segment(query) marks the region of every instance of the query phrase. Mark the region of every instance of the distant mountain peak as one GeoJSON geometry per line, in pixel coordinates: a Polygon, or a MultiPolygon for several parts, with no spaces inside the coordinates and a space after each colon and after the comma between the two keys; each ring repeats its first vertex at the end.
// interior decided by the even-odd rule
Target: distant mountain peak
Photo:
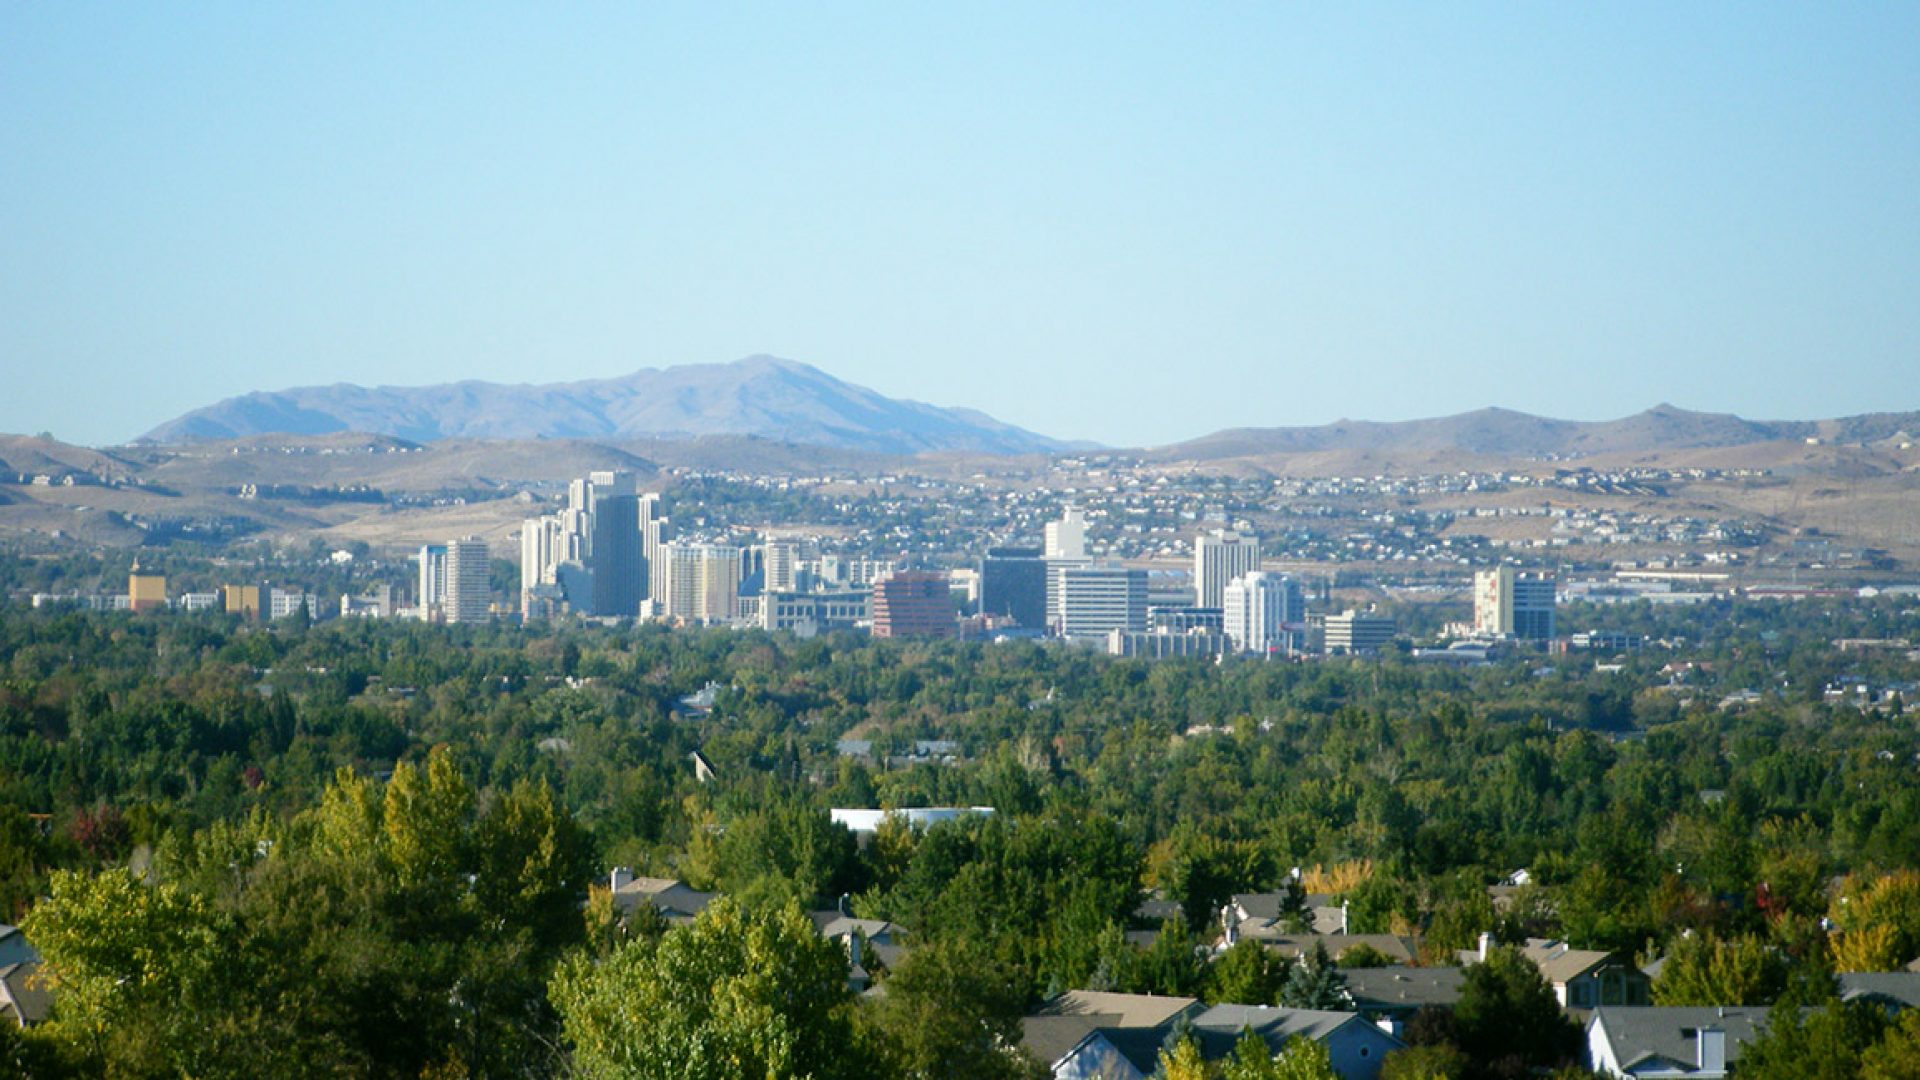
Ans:
{"type": "Polygon", "coordinates": [[[1043,452],[1076,446],[1004,423],[978,412],[895,399],[837,378],[812,364],[758,353],[737,361],[640,369],[624,376],[562,383],[506,385],[474,380],[418,387],[364,387],[345,383],[245,394],[187,413],[146,433],[145,441],[174,442],[236,438],[270,433],[309,435],[358,430],[424,442],[453,438],[500,439],[563,438],[607,439],[715,435],[742,435],[895,454],[940,451],[1007,453],[1043,452]]]}

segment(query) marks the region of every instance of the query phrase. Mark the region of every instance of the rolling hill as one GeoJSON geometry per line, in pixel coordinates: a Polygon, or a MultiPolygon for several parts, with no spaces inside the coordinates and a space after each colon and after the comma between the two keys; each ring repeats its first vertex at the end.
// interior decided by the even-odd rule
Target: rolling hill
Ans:
{"type": "Polygon", "coordinates": [[[1203,462],[1351,452],[1400,455],[1456,453],[1503,460],[1710,449],[1816,438],[1834,442],[1864,444],[1920,430],[1920,413],[1885,413],[1818,421],[1754,421],[1731,415],[1689,411],[1664,404],[1622,419],[1594,422],[1559,420],[1498,408],[1489,408],[1447,417],[1398,422],[1342,421],[1320,426],[1229,429],[1192,440],[1141,451],[1146,460],[1161,462],[1203,462]]]}

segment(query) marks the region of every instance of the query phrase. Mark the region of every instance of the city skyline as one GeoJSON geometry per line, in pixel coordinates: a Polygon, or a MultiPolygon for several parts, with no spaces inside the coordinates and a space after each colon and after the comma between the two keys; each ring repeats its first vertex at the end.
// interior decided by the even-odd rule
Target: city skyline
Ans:
{"type": "Polygon", "coordinates": [[[1622,417],[1654,404],[1793,420],[1911,407],[1890,397],[1919,351],[1920,73],[1909,61],[1920,10],[1759,4],[1736,9],[1242,8],[915,12],[856,6],[835,10],[463,12],[457,21],[371,7],[142,13],[69,6],[11,9],[0,37],[0,230],[0,347],[10,378],[0,429],[110,444],[189,408],[243,392],[340,381],[364,385],[584,379],[767,352],[802,359],[886,395],[974,409],[1051,436],[1120,445],[1160,444],[1225,428],[1437,416],[1493,405],[1578,420],[1622,417]]]}

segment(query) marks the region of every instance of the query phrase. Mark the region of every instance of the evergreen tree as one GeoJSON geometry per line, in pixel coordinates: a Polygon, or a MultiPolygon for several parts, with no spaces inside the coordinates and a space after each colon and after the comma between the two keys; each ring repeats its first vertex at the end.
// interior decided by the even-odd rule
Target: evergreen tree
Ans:
{"type": "Polygon", "coordinates": [[[1279,1005],[1295,1008],[1329,1010],[1351,1009],[1352,999],[1346,985],[1345,977],[1329,956],[1323,942],[1316,940],[1313,949],[1293,965],[1279,991],[1279,1005]]]}
{"type": "Polygon", "coordinates": [[[1515,948],[1503,946],[1492,949],[1486,959],[1467,969],[1453,1015],[1458,1044],[1482,1075],[1521,1076],[1535,1069],[1557,1067],[1572,1060],[1580,1048],[1580,1029],[1564,1014],[1553,991],[1536,966],[1515,948]]]}

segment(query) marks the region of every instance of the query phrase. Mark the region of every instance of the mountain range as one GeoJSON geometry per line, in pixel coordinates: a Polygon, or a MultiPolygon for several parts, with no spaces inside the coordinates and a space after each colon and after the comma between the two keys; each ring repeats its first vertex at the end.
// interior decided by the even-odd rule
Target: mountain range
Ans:
{"type": "MultiPolygon", "coordinates": [[[[310,437],[353,431],[428,443],[462,440],[580,440],[619,444],[645,440],[767,440],[784,445],[888,455],[1053,453],[1094,447],[1015,427],[979,412],[890,398],[800,362],[756,355],[731,363],[643,369],[619,378],[534,385],[508,385],[475,381],[419,387],[363,387],[345,384],[246,394],[189,412],[148,432],[143,442],[176,444],[278,436],[310,437]]],[[[1814,439],[1840,444],[1911,441],[1920,429],[1920,413],[1877,413],[1830,420],[1763,421],[1662,405],[1625,418],[1594,422],[1552,419],[1496,407],[1440,418],[1393,422],[1344,420],[1316,426],[1229,429],[1181,443],[1139,450],[1149,462],[1263,462],[1315,454],[1469,455],[1509,459],[1726,448],[1814,439]]]]}
{"type": "Polygon", "coordinates": [[[740,435],[890,454],[955,451],[1003,454],[1058,451],[1080,445],[1036,434],[975,411],[894,399],[834,377],[808,364],[762,355],[727,363],[643,369],[618,378],[534,385],[510,385],[473,381],[418,387],[366,387],[344,384],[245,394],[188,413],[148,431],[141,441],[168,443],[232,439],[264,434],[317,435],[353,431],[427,442],[458,438],[500,440],[556,438],[610,440],[740,435]]]}
{"type": "Polygon", "coordinates": [[[1552,419],[1501,408],[1488,408],[1446,417],[1395,422],[1343,420],[1320,426],[1229,429],[1188,441],[1143,451],[1150,461],[1210,461],[1343,451],[1390,452],[1456,452],[1502,458],[1569,456],[1717,448],[1811,439],[1840,444],[1868,444],[1883,441],[1912,441],[1912,432],[1920,432],[1920,413],[1879,413],[1816,421],[1756,421],[1729,414],[1695,412],[1663,404],[1625,418],[1593,422],[1552,419]]]}

